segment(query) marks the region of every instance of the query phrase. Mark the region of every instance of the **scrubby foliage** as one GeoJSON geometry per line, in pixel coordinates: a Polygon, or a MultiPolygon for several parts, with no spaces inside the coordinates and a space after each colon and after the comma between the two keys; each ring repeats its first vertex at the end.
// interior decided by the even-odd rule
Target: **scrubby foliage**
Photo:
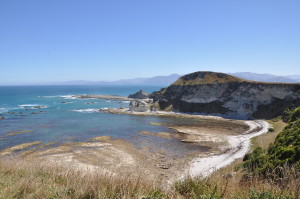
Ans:
{"type": "Polygon", "coordinates": [[[282,121],[289,122],[293,122],[300,118],[300,107],[296,108],[287,109],[284,113],[282,118],[284,120],[282,121]]]}
{"type": "Polygon", "coordinates": [[[274,174],[274,173],[278,176],[283,176],[282,168],[286,166],[290,167],[291,166],[295,168],[296,173],[300,171],[300,107],[290,111],[291,110],[286,111],[285,120],[289,122],[285,128],[276,138],[274,143],[270,145],[267,151],[262,150],[260,147],[255,148],[253,152],[245,156],[243,165],[248,175],[252,176],[257,174],[265,176],[269,175],[270,173],[274,174]]]}

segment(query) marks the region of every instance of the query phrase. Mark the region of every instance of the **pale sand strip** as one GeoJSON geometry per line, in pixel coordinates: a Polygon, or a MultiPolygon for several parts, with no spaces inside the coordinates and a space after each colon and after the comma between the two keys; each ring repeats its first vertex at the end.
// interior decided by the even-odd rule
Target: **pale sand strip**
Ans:
{"type": "Polygon", "coordinates": [[[251,144],[250,139],[268,132],[269,124],[265,121],[259,120],[254,121],[245,121],[246,124],[249,125],[250,129],[242,135],[232,136],[228,136],[228,141],[230,145],[230,149],[227,153],[219,155],[215,155],[208,157],[199,157],[195,158],[191,161],[190,166],[183,176],[181,176],[181,179],[188,176],[193,177],[206,177],[210,175],[215,171],[230,164],[237,159],[242,158],[247,153],[249,149],[251,144]],[[252,131],[258,127],[262,130],[252,133],[248,134],[245,133],[252,131]]]}

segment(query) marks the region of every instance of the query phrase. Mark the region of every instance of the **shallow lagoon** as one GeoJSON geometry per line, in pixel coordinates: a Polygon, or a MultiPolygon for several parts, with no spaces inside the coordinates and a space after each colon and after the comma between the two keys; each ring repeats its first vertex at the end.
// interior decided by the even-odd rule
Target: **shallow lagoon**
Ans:
{"type": "Polygon", "coordinates": [[[0,87],[0,114],[6,118],[0,121],[0,150],[23,143],[38,141],[42,141],[46,143],[57,141],[60,143],[76,141],[85,141],[98,136],[111,136],[129,141],[138,148],[147,147],[165,151],[170,155],[180,156],[197,151],[207,151],[208,147],[203,147],[191,144],[185,144],[174,138],[168,139],[156,136],[147,136],[139,134],[142,131],[157,132],[166,132],[175,133],[163,125],[153,125],[150,123],[165,123],[169,124],[186,123],[192,122],[187,120],[176,118],[168,118],[148,116],[137,116],[110,114],[95,112],[98,108],[111,108],[128,107],[129,102],[97,99],[74,99],[71,95],[84,94],[115,95],[126,96],[141,89],[149,92],[157,91],[163,86],[10,86],[8,87],[0,87]]]}

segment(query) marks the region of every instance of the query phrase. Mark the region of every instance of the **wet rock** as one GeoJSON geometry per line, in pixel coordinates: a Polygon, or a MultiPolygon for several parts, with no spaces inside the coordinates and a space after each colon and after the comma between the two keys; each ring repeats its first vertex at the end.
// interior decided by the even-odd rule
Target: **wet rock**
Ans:
{"type": "Polygon", "coordinates": [[[130,111],[141,112],[146,112],[150,111],[150,109],[149,105],[145,102],[138,100],[134,100],[136,101],[131,101],[129,105],[129,109],[130,111]]]}
{"type": "Polygon", "coordinates": [[[142,90],[139,91],[139,92],[132,94],[129,95],[128,98],[141,99],[148,99],[149,98],[149,94],[146,92],[142,90]]]}
{"type": "Polygon", "coordinates": [[[0,117],[0,121],[1,120],[5,119],[5,117],[0,117]]]}
{"type": "Polygon", "coordinates": [[[34,109],[38,109],[47,108],[45,106],[35,106],[34,109]]]}

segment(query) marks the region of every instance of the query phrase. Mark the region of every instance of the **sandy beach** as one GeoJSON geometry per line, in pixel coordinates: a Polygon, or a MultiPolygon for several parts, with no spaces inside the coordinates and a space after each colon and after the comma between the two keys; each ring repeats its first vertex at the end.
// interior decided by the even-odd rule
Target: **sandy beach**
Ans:
{"type": "Polygon", "coordinates": [[[189,176],[192,177],[200,176],[201,177],[207,177],[215,171],[230,164],[235,160],[243,157],[248,151],[251,143],[250,139],[268,132],[269,123],[261,120],[257,120],[255,121],[246,121],[244,122],[250,126],[249,130],[240,135],[234,136],[228,136],[227,138],[230,145],[230,150],[223,154],[219,155],[215,155],[208,157],[202,157],[194,158],[191,162],[189,168],[186,170],[185,177],[189,176]]]}

